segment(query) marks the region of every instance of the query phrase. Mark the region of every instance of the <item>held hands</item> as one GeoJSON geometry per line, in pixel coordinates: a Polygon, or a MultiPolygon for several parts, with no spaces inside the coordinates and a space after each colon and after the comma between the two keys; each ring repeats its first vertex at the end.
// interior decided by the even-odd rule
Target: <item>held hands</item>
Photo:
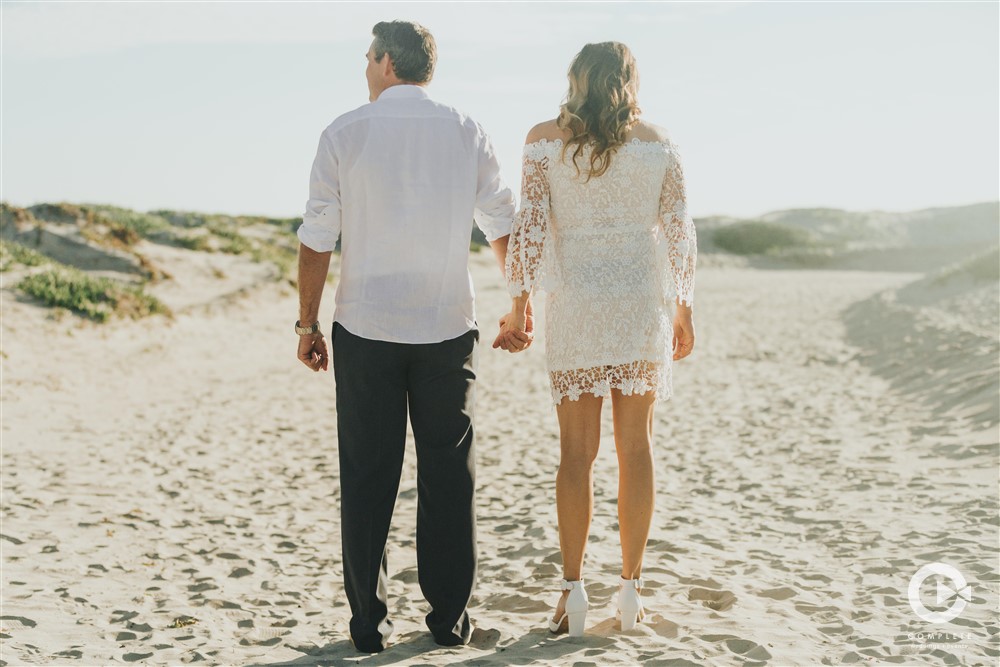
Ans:
{"type": "Polygon", "coordinates": [[[313,334],[301,335],[299,340],[297,356],[300,361],[315,372],[322,370],[328,370],[329,357],[326,344],[323,334],[313,334]]]}
{"type": "Polygon", "coordinates": [[[498,348],[514,353],[525,350],[532,344],[534,337],[534,328],[532,306],[530,300],[522,301],[515,299],[510,312],[499,319],[500,331],[492,345],[494,349],[498,348]]]}

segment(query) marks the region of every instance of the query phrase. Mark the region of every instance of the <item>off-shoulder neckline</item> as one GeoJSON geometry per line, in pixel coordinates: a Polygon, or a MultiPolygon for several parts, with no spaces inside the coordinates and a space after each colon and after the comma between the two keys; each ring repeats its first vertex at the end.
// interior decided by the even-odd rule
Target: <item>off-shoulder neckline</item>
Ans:
{"type": "MultiPolygon", "coordinates": [[[[674,143],[668,139],[664,141],[642,140],[634,138],[621,145],[625,146],[634,145],[632,146],[650,145],[661,145],[665,147],[669,147],[674,143]]],[[[523,145],[526,147],[543,146],[550,144],[557,146],[561,145],[565,142],[561,138],[551,139],[543,138],[523,145]]]]}

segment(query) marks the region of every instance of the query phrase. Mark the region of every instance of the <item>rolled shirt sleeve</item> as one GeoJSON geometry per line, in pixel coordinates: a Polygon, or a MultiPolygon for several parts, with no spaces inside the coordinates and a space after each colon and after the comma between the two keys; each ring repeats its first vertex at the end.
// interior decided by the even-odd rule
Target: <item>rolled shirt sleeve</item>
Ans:
{"type": "Polygon", "coordinates": [[[327,132],[321,135],[310,175],[309,196],[297,235],[302,244],[318,252],[328,252],[334,250],[342,229],[340,188],[337,156],[327,132]]]}
{"type": "Polygon", "coordinates": [[[474,220],[489,242],[510,235],[516,206],[513,192],[504,182],[500,174],[500,165],[492,143],[488,136],[479,127],[479,153],[476,204],[474,214],[474,220]]]}

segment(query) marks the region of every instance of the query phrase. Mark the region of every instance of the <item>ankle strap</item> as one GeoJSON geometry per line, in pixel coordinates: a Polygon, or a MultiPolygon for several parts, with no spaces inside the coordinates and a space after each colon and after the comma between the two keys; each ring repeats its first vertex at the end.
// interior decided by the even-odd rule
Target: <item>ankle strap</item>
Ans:
{"type": "Polygon", "coordinates": [[[578,587],[582,588],[585,580],[581,579],[576,581],[561,580],[561,590],[572,590],[578,587]]]}
{"type": "Polygon", "coordinates": [[[625,579],[624,577],[620,577],[620,585],[623,586],[629,585],[633,586],[636,590],[640,590],[644,587],[644,582],[642,578],[632,579],[625,579]]]}

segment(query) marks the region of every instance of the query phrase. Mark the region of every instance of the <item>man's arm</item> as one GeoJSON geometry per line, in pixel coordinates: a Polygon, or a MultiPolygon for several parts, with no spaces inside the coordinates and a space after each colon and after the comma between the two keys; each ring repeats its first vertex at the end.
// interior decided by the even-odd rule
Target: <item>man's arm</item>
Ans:
{"type": "MultiPolygon", "coordinates": [[[[299,254],[298,286],[300,299],[299,320],[301,326],[308,327],[318,321],[320,304],[332,254],[341,230],[341,206],[337,155],[325,131],[320,138],[310,177],[309,198],[303,220],[297,231],[297,236],[300,241],[299,254]]],[[[300,335],[297,355],[300,361],[315,371],[327,370],[329,361],[326,344],[321,333],[300,335]]]]}
{"type": "MultiPolygon", "coordinates": [[[[332,251],[318,252],[300,243],[299,253],[298,284],[300,301],[299,316],[299,325],[307,328],[318,321],[320,304],[331,257],[332,251]]],[[[313,371],[328,370],[329,355],[323,334],[319,333],[300,335],[297,353],[298,359],[313,371]]]]}
{"type": "MultiPolygon", "coordinates": [[[[506,258],[509,238],[516,207],[513,192],[504,182],[500,174],[500,166],[492,143],[482,128],[477,126],[479,133],[480,149],[478,161],[477,191],[475,221],[487,238],[500,266],[503,282],[506,283],[506,258]]],[[[530,345],[533,335],[533,317],[530,299],[525,305],[526,332],[519,336],[525,348],[530,345]]],[[[509,318],[509,314],[502,317],[500,322],[501,329],[509,318]]]]}
{"type": "Polygon", "coordinates": [[[477,186],[474,220],[483,232],[500,261],[502,273],[504,265],[508,237],[511,230],[511,225],[515,212],[515,201],[513,192],[504,182],[500,173],[500,166],[492,143],[481,127],[476,126],[479,144],[477,186]]]}
{"type": "Polygon", "coordinates": [[[300,243],[298,268],[299,310],[299,320],[302,326],[307,327],[318,321],[321,300],[331,259],[332,252],[317,252],[304,244],[300,243]]]}
{"type": "Polygon", "coordinates": [[[506,273],[505,266],[507,250],[508,246],[509,234],[508,234],[489,242],[492,249],[498,261],[502,276],[506,279],[506,273]]]}

